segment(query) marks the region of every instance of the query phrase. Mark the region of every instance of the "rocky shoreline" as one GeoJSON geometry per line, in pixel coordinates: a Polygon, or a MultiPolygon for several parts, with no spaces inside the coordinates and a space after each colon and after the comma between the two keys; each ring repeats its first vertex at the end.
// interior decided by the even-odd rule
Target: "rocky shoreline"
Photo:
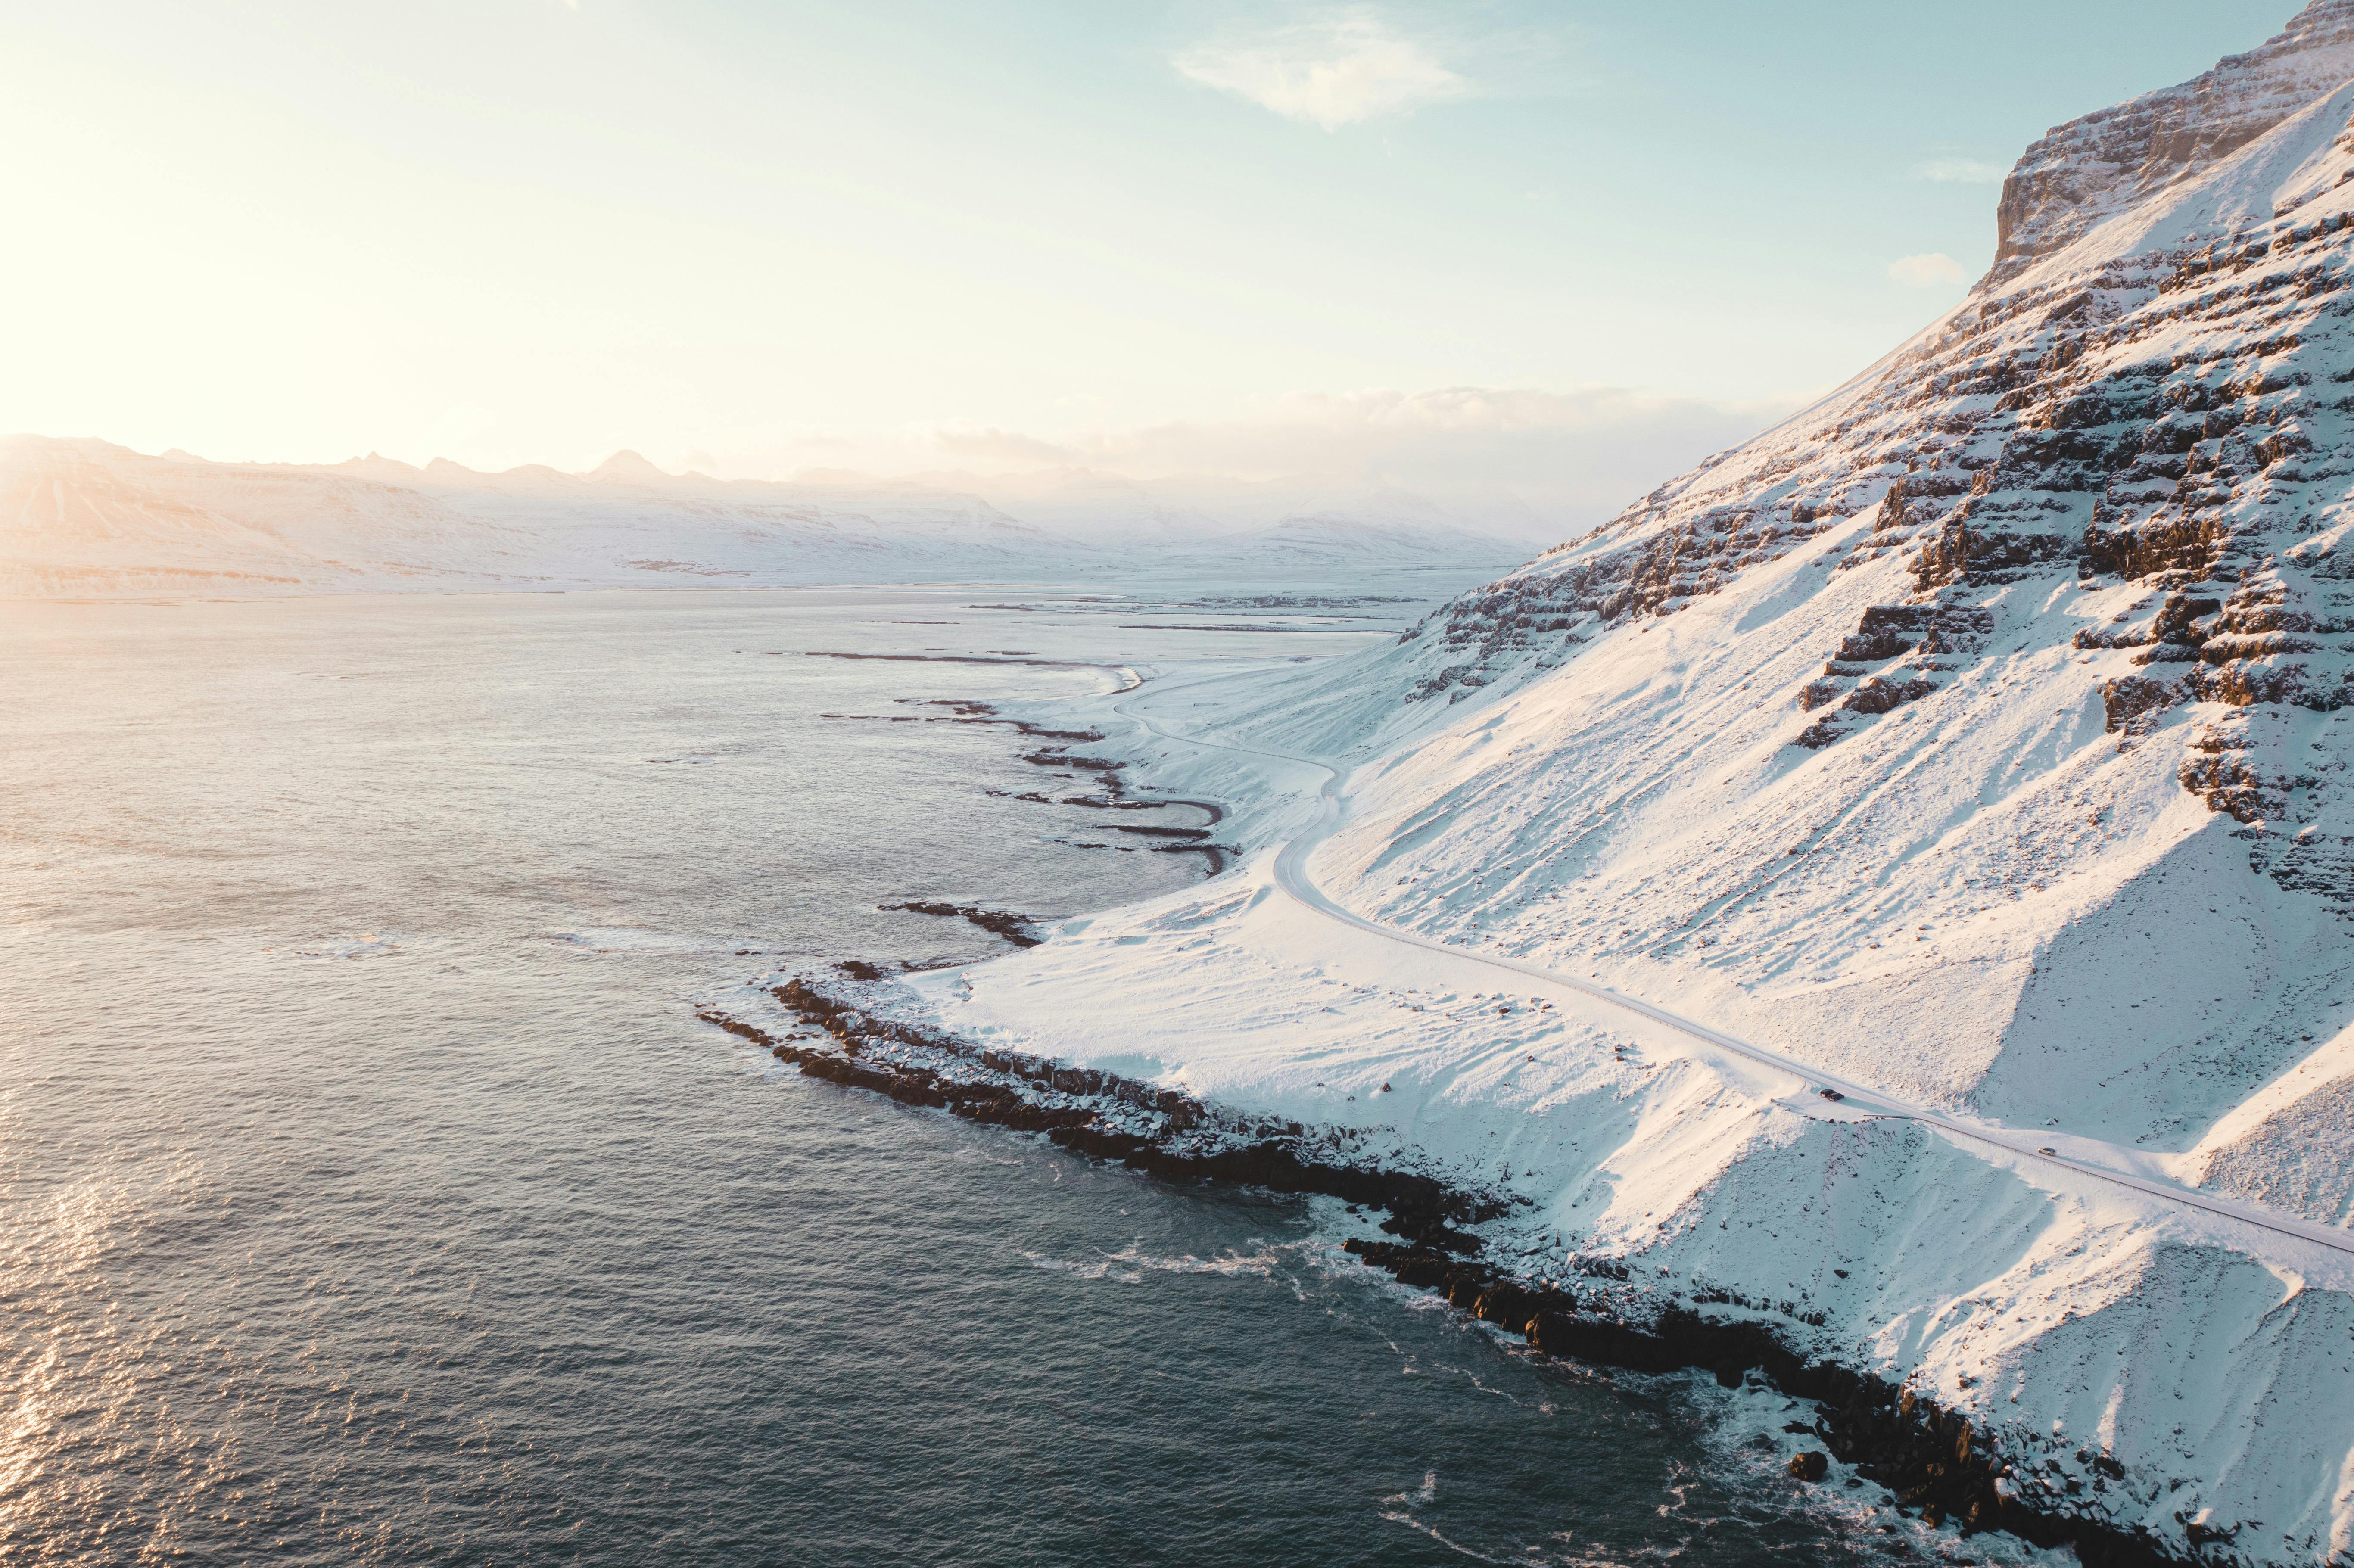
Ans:
{"type": "MultiPolygon", "coordinates": [[[[1119,812],[1148,811],[1180,806],[1202,811],[1204,819],[1200,826],[1114,823],[1106,831],[1154,842],[1143,844],[1077,843],[1077,847],[1204,856],[1207,876],[1218,876],[1236,851],[1214,842],[1214,830],[1227,814],[1221,803],[1180,796],[1144,800],[1129,793],[1121,776],[1129,764],[1120,759],[1072,755],[1070,746],[1106,740],[1105,733],[1095,729],[1056,729],[1033,721],[1001,716],[995,705],[973,699],[897,699],[909,706],[948,709],[946,714],[870,715],[832,712],[819,715],[823,719],[856,722],[1002,726],[1022,736],[1049,743],[1016,757],[1018,761],[1073,777],[1091,776],[1097,789],[1094,794],[1051,796],[1041,791],[987,790],[993,796],[1038,804],[1068,806],[1119,812]]],[[[932,655],[823,653],[821,657],[989,663],[1013,662],[1113,670],[1132,680],[1134,674],[1122,667],[1029,658],[949,659],[932,655]]],[[[936,908],[929,905],[907,904],[884,906],[928,913],[966,914],[962,908],[936,908]]],[[[1002,936],[1006,934],[974,916],[967,916],[1002,936]]]]}
{"type": "Polygon", "coordinates": [[[697,1016],[768,1050],[810,1076],[884,1095],[901,1104],[944,1109],[970,1120],[1044,1135],[1060,1147],[1172,1180],[1225,1181],[1285,1192],[1316,1192],[1390,1213],[1384,1228],[1423,1247],[1463,1254],[1478,1250],[1479,1241],[1460,1228],[1502,1213],[1502,1203],[1461,1193],[1416,1173],[1374,1171],[1301,1156],[1297,1124],[1237,1122],[1178,1094],[1095,1071],[1065,1067],[1017,1054],[977,1049],[865,1011],[797,977],[769,992],[798,1019],[823,1033],[828,1044],[803,1044],[708,1007],[697,1016]]]}
{"type": "Polygon", "coordinates": [[[1037,934],[1035,921],[1012,911],[992,909],[978,905],[959,905],[944,901],[916,900],[879,905],[881,911],[917,913],[938,917],[960,918],[1019,948],[1038,946],[1044,938],[1037,934]]]}
{"type": "MultiPolygon", "coordinates": [[[[1811,1426],[1793,1425],[1786,1431],[1812,1431],[1832,1458],[1854,1466],[1859,1478],[1884,1488],[1901,1510],[1916,1512],[1930,1528],[1954,1521],[1966,1535],[1999,1530],[2043,1547],[2072,1546],[2087,1568],[2127,1568],[2195,1561],[2167,1551],[2160,1542],[2073,1513],[2038,1508],[2026,1501],[2011,1463],[1967,1417],[1882,1378],[1804,1354],[1762,1321],[1712,1319],[1673,1306],[1639,1323],[1610,1315],[1606,1300],[1548,1281],[1532,1283],[1482,1264],[1410,1245],[1351,1242],[1345,1249],[1407,1283],[1442,1294],[1455,1308],[1522,1335],[1533,1349],[1548,1356],[1643,1372],[1707,1370],[1725,1387],[1740,1387],[1753,1373],[1786,1395],[1816,1403],[1822,1412],[1811,1426]]],[[[1803,1481],[1819,1481],[1829,1470],[1825,1454],[1808,1451],[1793,1457],[1789,1473],[1803,1481]]],[[[2085,1452],[2079,1460],[2120,1480],[2126,1472],[2112,1460],[2085,1452]]],[[[2203,1532],[2190,1526],[2193,1545],[2203,1532]]]]}
{"type": "Polygon", "coordinates": [[[1685,1306],[1644,1308],[1625,1287],[1626,1266],[1596,1257],[1578,1281],[1525,1278],[1479,1258],[1484,1244],[1468,1228],[1510,1212],[1509,1199],[1459,1190],[1430,1176],[1320,1158],[1314,1136],[1297,1124],[1238,1118],[1167,1089],[1013,1053],[990,1050],[883,1015],[854,991],[797,976],[768,991],[801,1026],[786,1036],[708,1007],[698,1015],[817,1078],[1015,1130],[1037,1133],[1067,1150],[1175,1181],[1228,1181],[1283,1192],[1316,1192],[1388,1213],[1379,1227],[1398,1241],[1349,1240],[1346,1251],[1408,1285],[1440,1293],[1453,1308],[1519,1335],[1542,1355],[1647,1373],[1701,1369],[1729,1388],[1753,1379],[1819,1407],[1812,1425],[1788,1426],[1823,1444],[1793,1458],[1789,1472],[1801,1482],[1821,1481],[1835,1458],[1932,1528],[1951,1522],[1967,1534],[2000,1531],[2041,1547],[2071,1546],[2087,1568],[2115,1568],[2230,1560],[2230,1536],[2184,1521],[2189,1552],[2144,1531],[2121,1529],[2102,1517],[2098,1496],[2126,1473],[2103,1453],[2076,1449],[2073,1474],[2046,1456],[2009,1452],[1995,1434],[1909,1389],[1842,1365],[1805,1343],[1807,1324],[1708,1315],[1685,1306]]]}

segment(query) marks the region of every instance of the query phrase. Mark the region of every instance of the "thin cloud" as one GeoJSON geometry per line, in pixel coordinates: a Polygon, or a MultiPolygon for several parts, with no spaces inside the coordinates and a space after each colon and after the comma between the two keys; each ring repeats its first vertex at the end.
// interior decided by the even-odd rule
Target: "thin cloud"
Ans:
{"type": "Polygon", "coordinates": [[[1056,469],[1113,476],[1148,485],[1168,497],[1214,498],[1238,485],[1349,492],[1394,488],[1409,491],[1464,518],[1511,532],[1533,514],[1550,542],[1590,527],[1663,481],[1746,438],[1791,410],[1789,400],[1732,405],[1601,386],[1553,390],[1458,387],[1412,393],[1385,390],[1281,396],[1225,419],[1173,421],[1137,428],[1040,433],[975,424],[936,425],[853,441],[790,436],[737,468],[780,474],[811,464],[945,482],[943,461],[967,471],[966,482],[990,494],[991,483],[1056,469]]]}
{"type": "Polygon", "coordinates": [[[1967,271],[1957,260],[1943,253],[1927,253],[1901,258],[1888,265],[1887,275],[1894,281],[1908,287],[1925,288],[1965,282],[1968,277],[1967,271]]]}
{"type": "Polygon", "coordinates": [[[1913,172],[1914,177],[1936,183],[1973,185],[1999,185],[2005,180],[2009,173],[2008,165],[1983,160],[1956,156],[1946,156],[1927,161],[1915,165],[1913,172]]]}
{"type": "Polygon", "coordinates": [[[940,427],[928,438],[941,451],[963,459],[1004,462],[1066,463],[1075,461],[1074,450],[1069,447],[1017,432],[1009,432],[994,427],[940,427]]]}
{"type": "Polygon", "coordinates": [[[1400,34],[1371,11],[1351,10],[1310,22],[1208,41],[1173,58],[1173,69],[1192,81],[1238,96],[1284,117],[1330,129],[1467,97],[1474,84],[1443,62],[1434,44],[1400,34]]]}

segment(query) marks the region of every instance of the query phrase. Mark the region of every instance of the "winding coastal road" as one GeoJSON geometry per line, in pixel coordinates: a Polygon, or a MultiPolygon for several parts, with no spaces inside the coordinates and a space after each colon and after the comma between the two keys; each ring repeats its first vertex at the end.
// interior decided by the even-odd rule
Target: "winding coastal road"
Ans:
{"type": "Polygon", "coordinates": [[[1329,760],[1197,737],[1179,731],[1139,709],[1158,692],[1182,691],[1257,672],[1238,672],[1167,687],[1149,681],[1112,709],[1167,741],[1302,767],[1322,772],[1316,821],[1280,847],[1273,876],[1279,890],[1307,908],[1347,927],[1457,961],[1539,982],[1649,1020],[1714,1049],[1794,1076],[1818,1094],[1837,1095],[1841,1111],[1915,1121],[1952,1139],[1989,1147],[2011,1156],[2354,1257],[2354,1234],[2060,1153],[2039,1140],[2047,1136],[1956,1117],[1840,1077],[1603,985],[1530,962],[1469,949],[1362,916],[1343,907],[1315,885],[1308,871],[1309,859],[1347,820],[1351,800],[1342,774],[1329,760]]]}

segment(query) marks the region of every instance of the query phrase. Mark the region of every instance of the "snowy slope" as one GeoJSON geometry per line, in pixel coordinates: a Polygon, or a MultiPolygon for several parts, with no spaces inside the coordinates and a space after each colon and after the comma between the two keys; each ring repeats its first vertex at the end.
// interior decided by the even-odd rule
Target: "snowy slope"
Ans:
{"type": "Polygon", "coordinates": [[[1454,602],[1394,646],[1318,666],[1141,693],[1088,715],[1129,741],[1140,779],[1258,797],[1257,843],[1292,842],[1317,810],[1318,756],[1341,769],[1337,821],[1295,859],[1308,889],[1382,927],[1606,985],[1756,1043],[1779,1073],[1557,986],[1480,969],[1318,916],[1267,852],[1214,889],[1094,919],[1020,957],[903,987],[900,1004],[959,1033],[1160,1083],[1345,1149],[1512,1198],[1490,1247],[1556,1277],[1599,1255],[1638,1266],[1663,1298],[1742,1300],[1824,1351],[1912,1385],[1995,1433],[2026,1493],[2177,1552],[2265,1563],[2354,1558],[2354,3],[2323,0],[2261,50],[2037,143],[2005,193],[2006,258],[1965,303],[1823,403],[1654,492],[1610,524],[1454,602]],[[1854,1114],[1811,1093],[1835,1078],[1924,1114],[1854,1114]],[[2234,1203],[2276,1214],[2273,1227],[2217,1217],[2234,1203]]]}

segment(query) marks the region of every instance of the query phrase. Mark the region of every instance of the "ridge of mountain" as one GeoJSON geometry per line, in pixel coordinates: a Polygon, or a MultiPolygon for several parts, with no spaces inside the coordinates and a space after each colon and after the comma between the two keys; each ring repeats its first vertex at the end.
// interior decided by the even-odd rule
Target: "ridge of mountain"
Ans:
{"type": "Polygon", "coordinates": [[[623,449],[613,453],[585,476],[593,480],[613,482],[661,483],[674,478],[632,450],[623,449]]]}
{"type": "Polygon", "coordinates": [[[2028,149],[2006,181],[1998,209],[1998,252],[1988,282],[2003,281],[2062,249],[2101,220],[2210,168],[2354,75],[2354,0],[2317,0],[2296,16],[2282,32],[2253,50],[2227,57],[2199,78],[2058,125],[2028,149]]]}
{"type": "Polygon", "coordinates": [[[419,469],[375,455],[329,466],[210,462],[184,454],[152,458],[96,439],[0,438],[0,595],[207,592],[270,593],[735,583],[748,585],[1020,575],[1067,558],[1076,547],[1021,524],[970,495],[843,491],[666,475],[615,460],[601,479],[534,467],[485,475],[440,458],[419,469]]]}
{"type": "Polygon", "coordinates": [[[674,585],[755,586],[920,580],[1098,580],[1110,574],[1178,579],[1230,575],[1240,584],[1440,570],[1448,588],[1528,555],[1528,546],[1486,538],[1425,502],[1374,496],[1340,501],[1314,524],[1277,525],[1225,536],[1206,519],[1182,515],[1126,482],[1090,476],[1038,519],[1011,514],[973,492],[843,473],[778,482],[669,473],[626,450],[583,475],[533,464],[488,474],[438,457],[420,468],[372,453],[334,464],[213,463],[182,451],[152,458],[100,440],[0,438],[0,596],[177,592],[277,593],[674,585]]]}

